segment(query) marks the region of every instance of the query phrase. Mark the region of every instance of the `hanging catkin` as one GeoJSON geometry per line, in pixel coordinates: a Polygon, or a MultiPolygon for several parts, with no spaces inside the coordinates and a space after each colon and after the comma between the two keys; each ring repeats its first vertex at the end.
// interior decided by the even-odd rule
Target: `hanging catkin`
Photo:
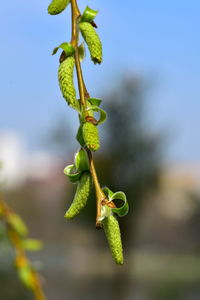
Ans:
{"type": "Polygon", "coordinates": [[[89,122],[85,122],[87,123],[84,123],[82,129],[83,137],[85,144],[89,150],[93,151],[97,151],[99,149],[100,145],[98,130],[97,126],[89,122]]]}
{"type": "Polygon", "coordinates": [[[48,7],[48,13],[52,15],[56,15],[62,13],[60,12],[64,11],[68,4],[69,4],[70,0],[53,0],[48,7]]]}
{"type": "Polygon", "coordinates": [[[77,108],[79,104],[77,100],[76,99],[76,91],[74,87],[73,77],[75,62],[75,60],[73,56],[69,56],[60,64],[58,72],[58,78],[61,91],[63,96],[68,103],[72,108],[77,109],[77,108]]]}
{"type": "Polygon", "coordinates": [[[90,193],[91,187],[91,177],[90,172],[84,172],[81,177],[78,183],[76,192],[72,203],[65,215],[66,218],[71,219],[73,218],[80,213],[80,211],[84,208],[86,204],[90,193]]]}
{"type": "Polygon", "coordinates": [[[123,264],[123,252],[121,239],[121,235],[119,226],[117,218],[115,216],[111,215],[111,216],[105,218],[102,222],[103,227],[107,238],[108,242],[114,261],[118,264],[123,264]]]}
{"type": "Polygon", "coordinates": [[[90,50],[91,59],[95,64],[98,63],[100,64],[102,61],[102,45],[98,35],[96,32],[96,31],[92,25],[88,22],[81,22],[79,25],[80,30],[83,37],[88,46],[89,52],[90,50]]]}

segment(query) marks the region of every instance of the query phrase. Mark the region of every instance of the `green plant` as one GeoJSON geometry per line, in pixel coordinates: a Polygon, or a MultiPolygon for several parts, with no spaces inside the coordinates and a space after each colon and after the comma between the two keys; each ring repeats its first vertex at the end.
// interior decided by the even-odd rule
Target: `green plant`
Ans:
{"type": "MultiPolygon", "coordinates": [[[[98,180],[93,158],[93,151],[97,151],[100,146],[98,126],[106,120],[106,112],[100,108],[101,100],[97,98],[91,98],[86,87],[83,77],[81,63],[85,55],[85,49],[84,42],[79,45],[79,38],[80,33],[88,47],[92,62],[100,64],[102,61],[102,45],[99,37],[95,29],[97,26],[94,20],[98,12],[92,9],[87,6],[82,15],[80,12],[76,0],[71,0],[72,30],[71,42],[64,42],[54,49],[52,54],[56,54],[59,48],[63,50],[60,56],[60,64],[58,72],[58,79],[62,94],[69,106],[78,112],[80,123],[76,138],[80,144],[81,148],[76,155],[74,164],[66,167],[64,171],[72,183],[77,183],[77,189],[75,197],[70,207],[65,216],[67,218],[74,218],[85,206],[92,187],[91,180],[95,189],[97,204],[96,227],[104,229],[112,254],[113,258],[117,264],[123,264],[123,255],[120,231],[117,216],[122,217],[128,213],[128,205],[126,197],[123,192],[114,193],[107,188],[102,188],[98,180]],[[78,83],[78,87],[80,99],[76,99],[76,93],[73,82],[74,67],[76,71],[78,83]],[[123,200],[123,205],[119,207],[116,206],[116,200],[123,200]],[[98,121],[94,116],[95,113],[100,113],[98,121]]],[[[53,9],[48,9],[49,14],[56,14],[62,12],[66,7],[68,3],[64,3],[65,1],[57,0],[53,0],[49,7],[53,5],[53,9]]]]}
{"type": "Polygon", "coordinates": [[[5,235],[8,239],[13,249],[15,254],[14,259],[14,265],[18,274],[19,278],[26,288],[32,291],[35,297],[35,300],[44,300],[46,299],[43,293],[40,281],[39,275],[31,262],[28,258],[26,252],[29,251],[37,251],[42,247],[42,243],[38,240],[28,238],[28,230],[25,224],[19,215],[16,214],[3,200],[0,195],[0,221],[4,224],[5,228],[5,235]]]}

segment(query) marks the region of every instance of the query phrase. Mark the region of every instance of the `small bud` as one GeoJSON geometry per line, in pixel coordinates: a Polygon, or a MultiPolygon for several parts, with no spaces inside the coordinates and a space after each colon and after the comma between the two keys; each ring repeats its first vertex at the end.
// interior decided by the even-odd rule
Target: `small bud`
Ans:
{"type": "Polygon", "coordinates": [[[100,145],[99,138],[98,129],[93,123],[87,122],[85,123],[84,123],[82,128],[83,138],[86,145],[89,150],[93,151],[97,151],[99,149],[100,145]]]}
{"type": "Polygon", "coordinates": [[[72,203],[65,215],[65,218],[70,219],[74,218],[75,216],[79,214],[84,207],[85,207],[90,194],[91,188],[91,176],[89,172],[84,172],[81,177],[78,183],[77,189],[72,203]]]}
{"type": "Polygon", "coordinates": [[[104,218],[102,221],[103,228],[105,232],[108,242],[114,261],[118,264],[123,264],[123,252],[121,239],[121,235],[119,226],[118,221],[116,217],[112,215],[109,216],[104,218]]]}
{"type": "Polygon", "coordinates": [[[90,52],[91,58],[91,59],[95,64],[98,63],[100,64],[102,61],[102,45],[100,39],[93,26],[88,22],[81,22],[79,25],[80,30],[83,37],[88,46],[90,52]]]}
{"type": "Polygon", "coordinates": [[[56,15],[62,13],[60,12],[64,11],[68,4],[69,4],[70,0],[52,0],[52,1],[48,7],[48,13],[52,15],[56,15]]]}

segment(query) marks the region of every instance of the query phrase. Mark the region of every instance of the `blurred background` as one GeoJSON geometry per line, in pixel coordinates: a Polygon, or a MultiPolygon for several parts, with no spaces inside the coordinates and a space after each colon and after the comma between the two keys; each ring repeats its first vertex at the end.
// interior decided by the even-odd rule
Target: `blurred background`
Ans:
{"type": "MultiPolygon", "coordinates": [[[[200,62],[199,17],[200,2],[196,0],[186,1],[125,1],[79,1],[82,12],[87,4],[100,12],[96,20],[99,27],[98,32],[104,45],[104,63],[100,66],[95,66],[90,62],[88,53],[83,65],[84,77],[91,96],[103,99],[102,108],[108,112],[108,121],[100,126],[101,150],[94,154],[100,182],[115,191],[123,190],[127,195],[131,210],[127,216],[119,220],[123,238],[125,262],[124,267],[114,266],[103,232],[95,230],[95,200],[93,196],[84,212],[72,222],[62,218],[73,198],[75,188],[63,174],[64,167],[73,162],[73,156],[78,147],[75,137],[78,126],[77,114],[68,108],[60,93],[57,80],[58,56],[51,57],[52,48],[70,39],[70,9],[58,16],[48,16],[47,11],[48,1],[17,1],[2,2],[0,14],[1,20],[0,32],[2,45],[0,49],[1,83],[0,128],[0,159],[3,165],[4,197],[7,203],[21,215],[29,227],[31,237],[38,238],[44,242],[43,251],[29,255],[42,275],[42,280],[48,300],[85,299],[192,300],[200,299],[200,141],[198,137],[199,125],[200,94],[199,75],[200,62]]],[[[21,284],[12,265],[12,251],[4,240],[2,224],[0,227],[0,300],[28,300],[34,298],[21,284]]]]}

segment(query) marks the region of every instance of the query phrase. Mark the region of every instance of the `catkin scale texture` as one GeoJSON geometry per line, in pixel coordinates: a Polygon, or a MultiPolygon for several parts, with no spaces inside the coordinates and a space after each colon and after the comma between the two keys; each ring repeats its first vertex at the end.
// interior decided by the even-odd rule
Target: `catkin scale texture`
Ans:
{"type": "Polygon", "coordinates": [[[48,7],[48,13],[52,15],[56,15],[62,12],[66,7],[69,3],[71,1],[67,0],[53,0],[48,7]]]}
{"type": "Polygon", "coordinates": [[[87,122],[83,124],[82,131],[84,141],[88,149],[92,151],[97,151],[99,149],[100,145],[98,130],[98,128],[93,124],[89,122],[87,122]]]}
{"type": "Polygon", "coordinates": [[[76,109],[77,105],[78,107],[78,102],[76,99],[76,91],[74,87],[73,77],[75,62],[75,60],[73,56],[69,56],[71,57],[67,57],[60,65],[58,71],[58,78],[61,91],[64,98],[65,98],[69,105],[76,109]]]}
{"type": "Polygon", "coordinates": [[[78,183],[77,189],[72,203],[65,215],[65,218],[71,219],[78,215],[85,206],[89,197],[91,188],[91,176],[89,172],[84,172],[81,177],[78,183]]]}
{"type": "Polygon", "coordinates": [[[95,64],[98,63],[100,64],[102,61],[102,45],[99,37],[92,25],[88,22],[81,22],[79,25],[80,30],[83,37],[88,46],[90,52],[91,58],[91,59],[95,64]]]}
{"type": "Polygon", "coordinates": [[[111,215],[111,216],[105,218],[102,222],[103,228],[105,232],[108,242],[114,261],[118,264],[123,264],[123,252],[121,239],[121,235],[119,226],[117,218],[115,216],[111,215]]]}

